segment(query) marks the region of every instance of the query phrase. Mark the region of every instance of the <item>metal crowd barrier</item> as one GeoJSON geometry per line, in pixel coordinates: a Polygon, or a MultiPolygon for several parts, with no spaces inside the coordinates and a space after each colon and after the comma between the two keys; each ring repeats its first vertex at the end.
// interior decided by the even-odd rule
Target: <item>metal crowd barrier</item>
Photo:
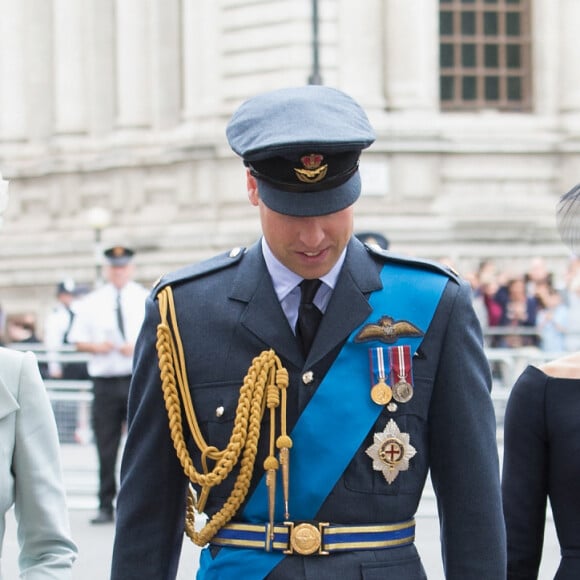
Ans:
{"type": "MultiPolygon", "coordinates": [[[[90,435],[89,421],[92,398],[92,380],[66,380],[46,378],[44,381],[55,412],[61,443],[86,443],[90,435]]],[[[503,425],[503,416],[511,388],[525,367],[530,364],[538,365],[558,357],[565,353],[543,351],[537,347],[503,348],[486,347],[485,352],[489,362],[493,378],[492,396],[496,411],[500,436],[503,425]]],[[[89,360],[87,354],[75,352],[73,347],[68,347],[57,353],[48,353],[43,344],[21,343],[7,346],[21,350],[32,350],[40,363],[57,360],[61,362],[81,362],[89,360]]],[[[508,327],[494,327],[490,329],[484,329],[485,336],[512,333],[515,329],[508,327]]],[[[520,328],[521,334],[535,334],[535,328],[520,328]]]]}

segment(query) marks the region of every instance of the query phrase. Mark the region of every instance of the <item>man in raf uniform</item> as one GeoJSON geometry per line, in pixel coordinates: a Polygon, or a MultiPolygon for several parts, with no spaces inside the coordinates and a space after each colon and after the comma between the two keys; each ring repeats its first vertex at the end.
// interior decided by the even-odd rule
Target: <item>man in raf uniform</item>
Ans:
{"type": "Polygon", "coordinates": [[[429,469],[437,496],[446,578],[453,580],[505,579],[505,544],[490,373],[468,285],[447,269],[430,262],[400,257],[359,241],[353,236],[353,205],[362,190],[358,165],[361,152],[374,141],[374,133],[362,108],[347,95],[329,87],[309,86],[269,92],[248,100],[235,112],[227,128],[229,143],[246,165],[249,203],[258,208],[264,237],[248,249],[237,249],[163,277],[152,291],[137,346],[129,404],[129,430],[123,461],[111,580],[175,579],[184,530],[202,549],[198,579],[394,578],[401,580],[427,578],[414,543],[415,514],[429,469]],[[208,516],[206,525],[194,526],[195,510],[208,516]]]}

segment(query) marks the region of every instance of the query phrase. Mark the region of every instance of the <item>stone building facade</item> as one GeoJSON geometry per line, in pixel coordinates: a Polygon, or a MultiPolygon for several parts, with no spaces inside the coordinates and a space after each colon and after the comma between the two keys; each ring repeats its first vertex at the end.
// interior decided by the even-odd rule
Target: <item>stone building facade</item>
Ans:
{"type": "MultiPolygon", "coordinates": [[[[557,272],[566,266],[567,255],[554,226],[554,207],[559,195],[580,180],[580,44],[577,39],[580,3],[576,0],[281,0],[0,0],[0,170],[11,183],[9,206],[0,235],[0,303],[5,311],[34,310],[41,313],[53,299],[54,286],[66,275],[88,284],[97,276],[99,247],[121,242],[136,248],[139,279],[148,285],[162,273],[238,245],[249,245],[259,233],[258,216],[246,200],[243,166],[227,146],[223,128],[238,103],[262,90],[307,83],[317,71],[320,82],[350,92],[365,108],[377,132],[377,142],[362,156],[363,194],[356,209],[356,228],[387,234],[393,251],[435,258],[450,257],[461,271],[473,269],[483,257],[522,268],[532,256],[546,256],[557,272]],[[509,109],[489,102],[470,106],[469,95],[457,109],[442,102],[443,31],[447,9],[468,34],[470,11],[497,10],[501,21],[512,22],[510,10],[519,11],[516,33],[522,45],[526,82],[521,106],[509,109]],[[93,208],[106,208],[111,221],[100,231],[90,218],[93,208]]],[[[494,25],[487,12],[481,23],[494,25]]],[[[475,44],[481,40],[481,30],[475,29],[475,44]]],[[[500,26],[496,34],[504,38],[507,31],[500,26]]]]}

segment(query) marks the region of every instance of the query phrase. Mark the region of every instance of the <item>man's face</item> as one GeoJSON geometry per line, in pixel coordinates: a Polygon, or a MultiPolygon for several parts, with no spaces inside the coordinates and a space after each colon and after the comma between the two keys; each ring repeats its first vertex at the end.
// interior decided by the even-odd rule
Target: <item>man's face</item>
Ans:
{"type": "Polygon", "coordinates": [[[123,266],[119,266],[107,265],[106,270],[106,275],[109,282],[115,287],[119,289],[123,288],[132,278],[134,273],[134,263],[130,263],[123,266]]]}
{"type": "Polygon", "coordinates": [[[262,230],[265,238],[275,257],[288,268],[300,276],[307,279],[318,278],[328,273],[335,264],[345,248],[353,233],[353,205],[340,211],[323,216],[305,217],[290,216],[273,211],[260,200],[256,181],[248,172],[248,195],[252,205],[259,207],[262,230]]]}

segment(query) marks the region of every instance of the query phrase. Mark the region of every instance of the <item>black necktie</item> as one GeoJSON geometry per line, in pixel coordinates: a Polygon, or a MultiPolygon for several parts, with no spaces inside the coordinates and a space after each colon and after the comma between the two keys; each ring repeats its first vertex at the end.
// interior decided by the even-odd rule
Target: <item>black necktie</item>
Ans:
{"type": "Polygon", "coordinates": [[[125,341],[125,333],[123,315],[122,307],[121,302],[121,293],[120,291],[117,292],[116,309],[117,324],[122,337],[125,341]]]}
{"type": "Polygon", "coordinates": [[[306,279],[300,283],[301,293],[301,297],[296,328],[296,335],[302,344],[304,356],[308,354],[322,317],[322,312],[313,304],[313,300],[321,284],[321,280],[317,279],[310,280],[306,279]]]}
{"type": "Polygon", "coordinates": [[[72,326],[72,325],[74,318],[74,312],[69,308],[67,308],[68,313],[69,317],[69,321],[62,340],[63,344],[68,344],[68,335],[72,326]]]}

